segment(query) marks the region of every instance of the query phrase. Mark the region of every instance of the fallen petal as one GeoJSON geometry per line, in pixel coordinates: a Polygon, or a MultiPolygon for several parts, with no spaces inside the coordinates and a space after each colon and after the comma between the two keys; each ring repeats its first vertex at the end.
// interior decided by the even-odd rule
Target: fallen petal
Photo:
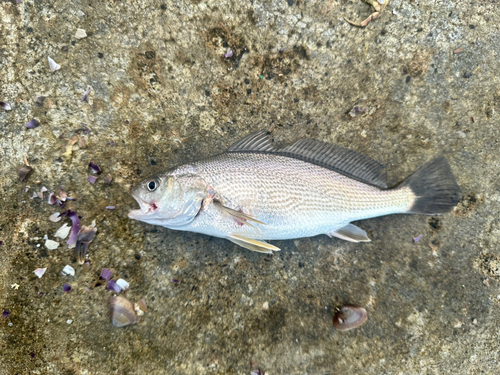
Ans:
{"type": "Polygon", "coordinates": [[[95,183],[97,179],[97,177],[89,175],[87,178],[88,180],[91,184],[95,184],[95,183]]]}
{"type": "Polygon", "coordinates": [[[38,275],[38,278],[41,278],[44,274],[47,268],[39,268],[34,271],[34,272],[37,277],[38,275]]]}
{"type": "Polygon", "coordinates": [[[123,327],[138,323],[140,319],[138,315],[135,313],[133,304],[127,299],[118,295],[117,297],[110,297],[108,301],[109,310],[111,319],[113,326],[118,327],[123,327]]]}
{"type": "Polygon", "coordinates": [[[229,58],[233,56],[233,51],[229,48],[228,48],[226,53],[224,55],[225,58],[229,58]]]}
{"type": "Polygon", "coordinates": [[[115,209],[115,206],[107,206],[104,208],[111,210],[115,209]]]}
{"type": "Polygon", "coordinates": [[[75,275],[75,271],[74,268],[68,265],[67,265],[63,268],[62,273],[63,275],[68,276],[73,276],[75,275]]]}
{"type": "Polygon", "coordinates": [[[25,125],[26,128],[31,129],[36,128],[40,124],[38,120],[37,119],[33,119],[31,120],[27,123],[25,125]]]}
{"type": "Polygon", "coordinates": [[[417,237],[413,238],[414,243],[416,243],[421,239],[422,235],[418,235],[417,237]]]}
{"type": "Polygon", "coordinates": [[[0,101],[0,106],[6,111],[10,111],[12,109],[10,105],[11,104],[5,103],[7,102],[0,101]]]}
{"type": "Polygon", "coordinates": [[[60,65],[55,62],[52,58],[48,57],[49,67],[52,72],[56,72],[55,71],[60,69],[61,67],[60,65]]]}

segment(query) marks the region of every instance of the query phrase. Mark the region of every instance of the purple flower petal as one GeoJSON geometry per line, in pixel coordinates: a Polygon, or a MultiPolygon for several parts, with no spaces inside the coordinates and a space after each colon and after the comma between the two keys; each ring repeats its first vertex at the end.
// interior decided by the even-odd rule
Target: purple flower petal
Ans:
{"type": "Polygon", "coordinates": [[[180,283],[180,280],[175,279],[171,279],[171,282],[174,283],[180,283]]]}
{"type": "Polygon", "coordinates": [[[7,102],[0,101],[0,106],[6,111],[10,111],[12,109],[10,105],[11,104],[5,103],[7,102]]]}
{"type": "Polygon", "coordinates": [[[72,227],[70,236],[67,242],[68,246],[76,243],[78,234],[81,228],[80,223],[80,221],[76,212],[69,210],[67,210],[60,214],[60,216],[65,216],[70,218],[72,222],[72,227]]]}
{"type": "Polygon", "coordinates": [[[83,96],[81,100],[82,102],[84,101],[88,101],[88,96],[90,92],[90,91],[91,90],[89,86],[84,93],[83,96]]]}
{"type": "Polygon", "coordinates": [[[104,208],[111,210],[115,209],[115,206],[107,206],[104,208]]]}
{"type": "Polygon", "coordinates": [[[3,309],[2,317],[5,318],[7,318],[10,314],[10,313],[7,309],[3,309]]]}
{"type": "Polygon", "coordinates": [[[229,48],[228,48],[226,53],[224,55],[225,58],[229,58],[233,56],[233,51],[229,48]]]}
{"type": "Polygon", "coordinates": [[[63,284],[63,291],[67,293],[71,292],[72,288],[69,284],[63,284]]]}
{"type": "Polygon", "coordinates": [[[101,270],[100,277],[108,281],[109,281],[112,276],[113,272],[110,270],[105,268],[101,270]]]}
{"type": "Polygon", "coordinates": [[[92,172],[96,174],[100,174],[101,173],[101,169],[98,165],[91,161],[89,164],[90,169],[91,167],[92,172]]]}
{"type": "Polygon", "coordinates": [[[413,238],[414,243],[416,243],[421,239],[422,235],[420,233],[417,237],[413,238]]]}
{"type": "Polygon", "coordinates": [[[91,184],[95,184],[95,183],[97,179],[97,177],[89,175],[87,178],[87,179],[91,184]]]}
{"type": "Polygon", "coordinates": [[[121,287],[113,280],[109,280],[106,287],[107,290],[112,290],[116,293],[119,293],[121,291],[121,287]]]}
{"type": "Polygon", "coordinates": [[[38,120],[34,119],[31,120],[27,123],[25,125],[26,128],[31,129],[36,128],[40,124],[38,120]]]}

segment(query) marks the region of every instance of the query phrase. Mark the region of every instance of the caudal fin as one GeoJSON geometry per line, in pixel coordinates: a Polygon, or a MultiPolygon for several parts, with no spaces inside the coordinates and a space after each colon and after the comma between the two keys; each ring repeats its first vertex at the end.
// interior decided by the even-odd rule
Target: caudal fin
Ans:
{"type": "Polygon", "coordinates": [[[401,186],[406,186],[410,188],[417,198],[408,212],[420,214],[440,214],[449,212],[458,202],[461,196],[461,192],[448,163],[445,157],[441,156],[434,159],[427,163],[404,181],[401,186]]]}

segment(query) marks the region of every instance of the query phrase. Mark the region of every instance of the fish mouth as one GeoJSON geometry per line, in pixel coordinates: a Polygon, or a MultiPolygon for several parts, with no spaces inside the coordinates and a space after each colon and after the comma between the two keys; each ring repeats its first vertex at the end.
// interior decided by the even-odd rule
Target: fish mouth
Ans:
{"type": "Polygon", "coordinates": [[[153,202],[149,203],[142,199],[134,196],[140,207],[139,209],[133,210],[128,213],[128,217],[134,219],[141,219],[141,217],[154,215],[154,214],[158,212],[159,207],[157,202],[153,202]]]}

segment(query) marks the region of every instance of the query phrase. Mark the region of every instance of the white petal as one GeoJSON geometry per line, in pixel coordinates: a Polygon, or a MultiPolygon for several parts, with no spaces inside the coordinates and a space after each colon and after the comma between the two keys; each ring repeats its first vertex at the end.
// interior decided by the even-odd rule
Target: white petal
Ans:
{"type": "Polygon", "coordinates": [[[56,72],[55,71],[60,69],[62,67],[54,61],[54,60],[49,57],[48,56],[49,67],[52,72],[56,72]]]}

